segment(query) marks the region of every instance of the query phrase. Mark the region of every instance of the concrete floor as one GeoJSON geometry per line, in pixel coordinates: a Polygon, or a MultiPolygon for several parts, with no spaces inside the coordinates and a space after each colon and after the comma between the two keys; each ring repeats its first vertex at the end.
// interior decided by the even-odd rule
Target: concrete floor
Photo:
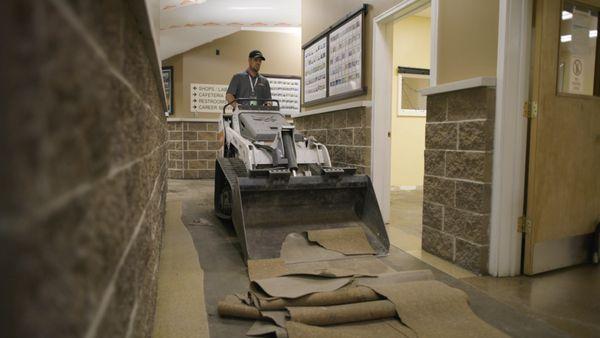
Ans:
{"type": "Polygon", "coordinates": [[[408,253],[425,261],[439,269],[481,290],[495,299],[516,309],[541,319],[575,337],[600,337],[600,267],[591,265],[579,266],[552,272],[533,277],[522,276],[510,278],[495,278],[487,276],[476,276],[445,261],[431,257],[420,250],[423,190],[391,191],[391,216],[388,228],[391,235],[391,242],[408,253]]]}
{"type": "MultiPolygon", "coordinates": [[[[401,191],[392,193],[392,220],[388,228],[392,245],[389,256],[382,258],[382,262],[397,270],[431,269],[437,279],[465,291],[469,296],[471,306],[476,314],[492,325],[515,337],[537,337],[600,336],[600,309],[598,303],[600,288],[599,269],[595,267],[579,267],[533,278],[523,277],[501,279],[476,276],[445,261],[420,251],[421,191],[401,191]]],[[[189,307],[190,300],[203,297],[210,337],[242,337],[252,323],[248,321],[219,318],[215,304],[227,294],[246,292],[248,285],[247,271],[241,256],[239,244],[231,225],[223,224],[214,216],[212,209],[212,197],[213,185],[211,180],[169,180],[168,201],[181,201],[181,220],[191,236],[197,259],[197,267],[203,274],[203,286],[196,282],[184,292],[197,293],[186,299],[178,299],[189,307]]],[[[204,321],[201,315],[181,312],[174,316],[158,301],[156,325],[163,325],[168,320],[171,327],[184,326],[190,327],[192,321],[204,321]]],[[[159,300],[169,298],[173,288],[159,288],[159,300]]],[[[178,337],[205,336],[200,332],[189,332],[178,337]]],[[[159,283],[163,277],[163,264],[177,264],[161,260],[159,283]]],[[[181,264],[172,270],[190,269],[181,264]]],[[[166,240],[162,250],[168,250],[168,244],[166,240]]],[[[170,245],[181,245],[172,241],[170,245]]],[[[178,271],[183,275],[187,271],[178,271]]]]}

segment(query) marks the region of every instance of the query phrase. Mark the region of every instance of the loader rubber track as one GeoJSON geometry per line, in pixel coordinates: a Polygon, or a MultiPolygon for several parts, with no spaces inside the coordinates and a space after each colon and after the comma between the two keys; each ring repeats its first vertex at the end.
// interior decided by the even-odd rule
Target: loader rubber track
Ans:
{"type": "Polygon", "coordinates": [[[217,159],[215,166],[215,186],[214,201],[215,211],[218,217],[225,220],[231,219],[231,199],[238,188],[238,177],[247,177],[247,171],[244,162],[237,158],[225,158],[221,157],[217,159]],[[225,201],[230,201],[230,203],[226,203],[225,201]]]}
{"type": "Polygon", "coordinates": [[[243,161],[237,158],[222,158],[220,160],[221,168],[227,179],[231,187],[234,187],[237,183],[236,177],[247,177],[248,175],[247,170],[243,161]]]}

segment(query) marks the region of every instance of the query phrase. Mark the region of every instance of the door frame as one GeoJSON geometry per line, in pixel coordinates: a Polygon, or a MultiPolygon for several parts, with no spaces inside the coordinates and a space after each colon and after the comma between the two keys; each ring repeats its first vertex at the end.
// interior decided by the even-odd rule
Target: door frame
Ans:
{"type": "Polygon", "coordinates": [[[393,78],[392,42],[393,32],[393,22],[399,18],[411,15],[431,5],[431,39],[430,82],[431,86],[435,86],[437,63],[437,16],[438,0],[404,0],[375,17],[373,21],[372,74],[372,105],[371,124],[372,128],[371,137],[371,165],[372,181],[384,222],[388,224],[390,216],[391,149],[390,126],[390,109],[392,109],[391,91],[393,78]]]}
{"type": "MultiPolygon", "coordinates": [[[[522,235],[517,232],[517,220],[522,215],[525,198],[526,156],[527,138],[527,121],[522,114],[522,106],[529,97],[529,89],[531,29],[533,14],[533,0],[499,0],[499,14],[496,95],[496,117],[495,122],[492,189],[492,207],[490,223],[490,243],[488,267],[490,276],[514,276],[520,274],[521,266],[521,249],[522,235]]],[[[406,0],[375,17],[373,24],[373,53],[372,74],[373,78],[372,117],[372,152],[371,156],[373,183],[384,221],[389,221],[390,203],[390,177],[391,143],[388,137],[391,98],[384,88],[391,88],[392,75],[391,40],[391,24],[395,19],[415,13],[411,9],[415,5],[420,9],[428,4],[431,4],[431,36],[430,83],[431,87],[436,86],[437,72],[437,45],[439,0],[424,1],[414,0],[406,0]]]]}
{"type": "Polygon", "coordinates": [[[522,234],[516,231],[518,218],[524,214],[527,154],[527,120],[523,115],[523,104],[530,99],[530,70],[533,9],[533,0],[500,0],[499,17],[497,78],[496,97],[496,114],[495,118],[492,190],[492,204],[490,226],[489,273],[494,276],[514,276],[520,274],[521,268],[522,234]]]}

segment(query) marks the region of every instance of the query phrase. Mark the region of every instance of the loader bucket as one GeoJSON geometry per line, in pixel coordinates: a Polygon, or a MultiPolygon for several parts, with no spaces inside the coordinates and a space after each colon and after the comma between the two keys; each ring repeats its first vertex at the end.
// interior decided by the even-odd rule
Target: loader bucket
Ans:
{"type": "Polygon", "coordinates": [[[363,175],[352,175],[333,178],[324,176],[290,177],[286,183],[274,182],[264,177],[239,177],[233,200],[232,217],[235,229],[240,240],[245,259],[262,259],[279,257],[282,244],[289,233],[300,233],[311,230],[339,228],[343,227],[362,226],[372,247],[378,255],[386,255],[389,249],[389,241],[370,178],[363,175]]]}

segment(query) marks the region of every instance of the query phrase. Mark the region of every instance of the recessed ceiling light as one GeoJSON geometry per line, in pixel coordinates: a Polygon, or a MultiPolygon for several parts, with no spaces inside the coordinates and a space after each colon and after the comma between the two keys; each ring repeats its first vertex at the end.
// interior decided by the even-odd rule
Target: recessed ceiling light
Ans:
{"type": "Polygon", "coordinates": [[[598,31],[596,30],[590,30],[589,33],[589,37],[592,38],[597,37],[598,33],[598,31]]]}
{"type": "Polygon", "coordinates": [[[572,19],[573,15],[571,12],[566,11],[562,11],[562,20],[567,20],[572,19]]]}
{"type": "Polygon", "coordinates": [[[560,39],[561,41],[561,43],[570,42],[572,39],[572,35],[561,35],[560,39]]]}

